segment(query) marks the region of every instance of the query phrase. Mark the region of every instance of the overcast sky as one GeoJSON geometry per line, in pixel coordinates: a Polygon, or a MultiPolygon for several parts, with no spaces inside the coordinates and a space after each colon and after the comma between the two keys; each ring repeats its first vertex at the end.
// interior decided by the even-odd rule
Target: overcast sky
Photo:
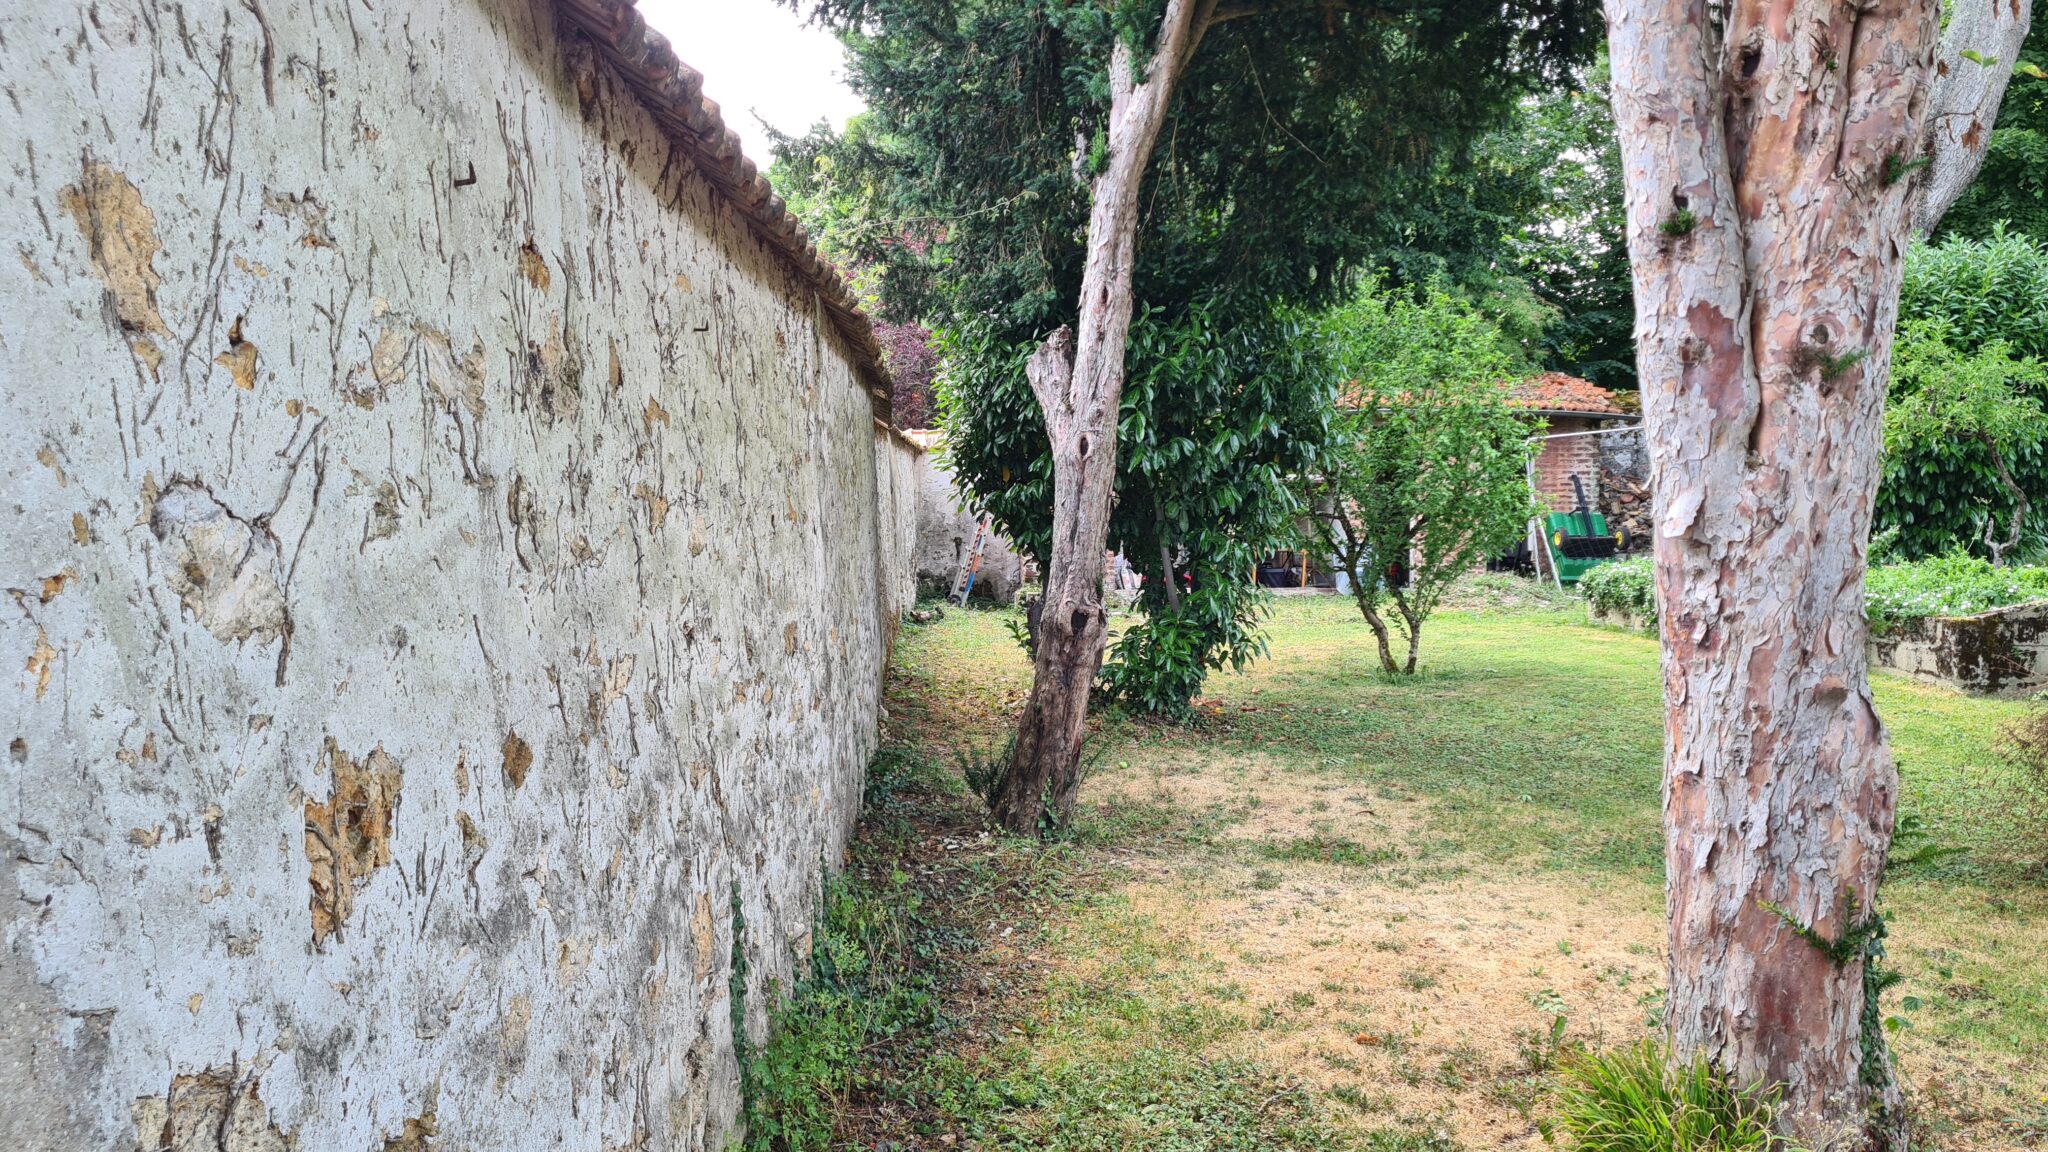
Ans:
{"type": "Polygon", "coordinates": [[[765,171],[771,159],[761,119],[790,135],[800,134],[821,118],[838,128],[863,105],[845,84],[844,52],[829,32],[804,24],[799,15],[775,0],[639,0],[638,7],[648,22],[668,38],[680,60],[704,74],[704,93],[719,103],[726,122],[742,138],[747,156],[765,171]]]}

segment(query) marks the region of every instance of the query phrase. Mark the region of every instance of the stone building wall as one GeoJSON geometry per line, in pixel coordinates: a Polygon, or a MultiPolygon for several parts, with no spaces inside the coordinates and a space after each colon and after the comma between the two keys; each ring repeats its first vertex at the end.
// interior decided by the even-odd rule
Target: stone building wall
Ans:
{"type": "Polygon", "coordinates": [[[709,182],[633,91],[548,0],[362,3],[358,0],[47,0],[0,7],[0,227],[14,250],[0,270],[0,494],[0,645],[12,665],[0,773],[0,1142],[19,1150],[717,1149],[726,1145],[739,1105],[734,1025],[761,1035],[770,995],[806,961],[824,870],[842,856],[873,747],[885,645],[906,592],[914,459],[873,427],[874,392],[816,288],[709,182]]]}
{"type": "Polygon", "coordinates": [[[920,472],[925,466],[925,449],[902,432],[876,420],[877,491],[882,502],[879,519],[885,530],[881,536],[879,557],[886,598],[883,614],[892,644],[895,626],[916,604],[918,585],[915,556],[919,529],[918,509],[920,472]]]}
{"type": "MultiPolygon", "coordinates": [[[[929,596],[949,595],[961,565],[973,543],[981,516],[964,500],[955,485],[953,472],[944,467],[936,453],[928,452],[917,465],[915,579],[920,591],[929,596]]],[[[982,565],[975,579],[973,598],[1007,603],[1015,597],[1023,582],[1023,562],[1004,537],[994,534],[984,546],[982,565]]],[[[937,432],[916,432],[911,434],[929,447],[936,448],[940,437],[937,432]]]]}

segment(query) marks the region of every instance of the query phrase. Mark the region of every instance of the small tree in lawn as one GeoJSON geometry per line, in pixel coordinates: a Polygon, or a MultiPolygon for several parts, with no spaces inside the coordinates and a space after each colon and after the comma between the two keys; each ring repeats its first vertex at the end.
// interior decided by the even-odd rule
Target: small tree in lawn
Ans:
{"type": "Polygon", "coordinates": [[[2006,555],[2020,544],[2031,502],[2013,474],[2012,458],[2048,439],[2048,417],[2035,393],[2048,386],[2048,367],[2034,359],[2017,357],[2002,338],[1965,353],[1952,347],[1946,325],[1938,321],[1910,326],[1900,333],[1894,355],[1889,403],[1883,417],[1886,453],[1936,453],[1961,444],[1979,445],[1990,459],[2000,485],[2012,501],[2005,537],[1998,539],[1996,512],[1987,512],[1982,539],[1994,565],[2003,566],[2006,555]]]}
{"type": "Polygon", "coordinates": [[[1381,665],[1389,673],[1414,673],[1418,661],[1421,630],[1451,581],[1517,538],[1531,510],[1525,476],[1532,430],[1509,404],[1502,380],[1513,372],[1493,324],[1441,290],[1431,289],[1420,301],[1370,296],[1333,314],[1328,329],[1351,383],[1344,389],[1326,458],[1302,483],[1316,536],[1349,577],[1354,597],[1377,641],[1381,665]],[[1396,661],[1393,631],[1406,641],[1405,659],[1396,661]]]}

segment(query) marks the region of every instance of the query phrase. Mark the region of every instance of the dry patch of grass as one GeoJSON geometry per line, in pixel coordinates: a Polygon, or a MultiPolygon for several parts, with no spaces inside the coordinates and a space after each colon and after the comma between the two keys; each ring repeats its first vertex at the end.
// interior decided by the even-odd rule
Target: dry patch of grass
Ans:
{"type": "MultiPolygon", "coordinates": [[[[1656,893],[1638,885],[1589,884],[1569,876],[1487,875],[1429,851],[1427,801],[1383,794],[1335,773],[1290,772],[1280,763],[1238,756],[1135,764],[1091,780],[1083,799],[1096,804],[1135,801],[1224,810],[1237,816],[1207,853],[1148,859],[1113,889],[1120,914],[1170,937],[1171,994],[1222,1012],[1240,1022],[1212,1045],[1217,1056],[1265,1062],[1322,1091],[1337,1115],[1369,1128],[1391,1121],[1446,1131],[1466,1148],[1540,1146],[1536,1125],[1550,1064],[1563,1045],[1624,1043],[1645,1034],[1660,997],[1662,922],[1656,893]]],[[[1117,934],[1106,928],[1092,935],[1110,943],[1117,934]]]]}
{"type": "Polygon", "coordinates": [[[1120,805],[1156,805],[1212,817],[1220,824],[1220,836],[1232,841],[1288,841],[1321,837],[1369,835],[1380,838],[1414,833],[1411,810],[1385,801],[1355,779],[1293,772],[1271,760],[1253,756],[1203,753],[1190,749],[1104,765],[1084,785],[1085,801],[1100,808],[1120,805]]]}
{"type": "MultiPolygon", "coordinates": [[[[1024,916],[976,912],[984,943],[971,988],[952,1001],[964,1018],[939,1086],[895,1134],[957,1132],[962,1146],[992,1149],[1201,1146],[1302,1147],[1393,1152],[1539,1148],[1557,1057],[1572,1045],[1619,1046],[1653,1031],[1662,1008],[1663,946],[1655,645],[1640,638],[1588,629],[1538,603],[1502,603],[1509,616],[1450,614],[1433,623],[1432,669],[1396,682],[1377,676],[1345,603],[1285,602],[1273,623],[1274,657],[1243,675],[1217,677],[1193,724],[1169,727],[1100,716],[1078,838],[1066,846],[1060,898],[1024,916]]],[[[1891,959],[1907,977],[1886,1008],[1907,1022],[1892,1040],[1917,1107],[1921,1146],[1968,1152],[2048,1146],[2048,893],[1975,849],[1972,856],[1899,876],[1887,885],[1891,959]]],[[[1028,665],[993,613],[958,613],[910,638],[890,702],[897,729],[941,765],[961,746],[1001,739],[1028,689],[1028,665]]],[[[1908,801],[1948,843],[1976,843],[1957,832],[1996,816],[1972,764],[2009,704],[1939,698],[1884,679],[1877,687],[1901,757],[1908,801]]]]}

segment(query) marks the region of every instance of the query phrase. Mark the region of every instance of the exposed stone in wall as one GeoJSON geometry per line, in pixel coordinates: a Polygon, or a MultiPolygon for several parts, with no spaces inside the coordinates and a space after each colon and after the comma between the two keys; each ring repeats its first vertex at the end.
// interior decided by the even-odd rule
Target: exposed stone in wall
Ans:
{"type": "Polygon", "coordinates": [[[885,647],[909,595],[916,453],[871,420],[875,399],[813,290],[700,175],[588,43],[563,33],[547,0],[366,5],[355,0],[65,0],[0,7],[1,226],[17,251],[0,269],[0,497],[0,648],[12,669],[0,771],[1,1143],[12,1149],[326,1150],[722,1148],[738,1111],[733,1021],[758,1030],[806,952],[823,870],[842,854],[874,736],[885,647]]]}
{"type": "Polygon", "coordinates": [[[305,803],[305,851],[308,864],[313,942],[317,947],[326,937],[339,934],[348,920],[357,891],[364,887],[374,871],[391,863],[390,845],[403,783],[403,773],[380,746],[359,762],[351,757],[330,739],[324,752],[331,793],[326,801],[305,803]]]}
{"type": "Polygon", "coordinates": [[[1911,676],[1964,691],[1980,693],[2013,693],[2038,691],[2048,680],[2048,604],[2026,603],[1961,617],[1930,617],[1910,621],[1891,634],[1872,638],[1868,649],[1873,663],[1911,676]]]}
{"type": "Polygon", "coordinates": [[[236,1068],[212,1068],[199,1073],[174,1075],[166,1095],[137,1099],[131,1107],[137,1152],[291,1152],[297,1143],[272,1123],[259,1092],[259,1078],[253,1069],[246,1075],[236,1068]]]}

